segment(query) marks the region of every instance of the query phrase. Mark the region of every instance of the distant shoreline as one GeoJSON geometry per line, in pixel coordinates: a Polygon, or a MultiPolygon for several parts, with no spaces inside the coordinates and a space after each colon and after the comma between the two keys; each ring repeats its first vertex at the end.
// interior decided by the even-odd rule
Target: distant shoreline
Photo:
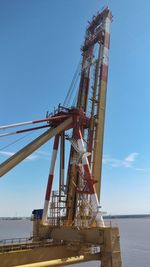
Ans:
{"type": "MultiPolygon", "coordinates": [[[[132,218],[130,219],[143,218],[150,218],[150,214],[131,214],[129,215],[107,215],[103,216],[105,220],[106,219],[128,219],[132,218]]],[[[31,220],[31,217],[0,217],[0,220],[31,220]]]]}
{"type": "Polygon", "coordinates": [[[136,218],[134,219],[139,218],[150,218],[150,214],[132,214],[134,215],[131,214],[129,215],[109,215],[103,216],[105,220],[106,219],[129,219],[127,218],[131,219],[129,218],[133,219],[136,218]]]}
{"type": "Polygon", "coordinates": [[[0,217],[0,220],[31,220],[31,217],[0,217]]]}

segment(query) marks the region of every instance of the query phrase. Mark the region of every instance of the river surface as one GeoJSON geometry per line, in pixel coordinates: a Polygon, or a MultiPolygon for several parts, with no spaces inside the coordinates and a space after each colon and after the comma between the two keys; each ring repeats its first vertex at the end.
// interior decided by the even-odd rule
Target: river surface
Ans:
{"type": "MultiPolygon", "coordinates": [[[[121,244],[122,257],[123,267],[150,267],[150,218],[143,218],[133,219],[113,219],[112,222],[118,225],[120,230],[121,244]]],[[[32,235],[32,223],[28,220],[0,220],[0,239],[28,237],[32,235]]],[[[99,267],[99,263],[93,262],[87,263],[74,265],[72,266],[84,267],[86,266],[99,267]]]]}

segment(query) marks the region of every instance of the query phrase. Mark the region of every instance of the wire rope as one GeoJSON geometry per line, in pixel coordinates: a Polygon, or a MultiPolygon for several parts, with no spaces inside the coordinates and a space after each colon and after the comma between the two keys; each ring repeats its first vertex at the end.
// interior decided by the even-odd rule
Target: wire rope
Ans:
{"type": "Polygon", "coordinates": [[[11,146],[16,143],[17,143],[28,136],[34,133],[35,132],[31,132],[27,134],[20,138],[19,138],[16,140],[12,142],[7,145],[4,146],[0,148],[0,150],[3,150],[11,146]]]}
{"type": "Polygon", "coordinates": [[[65,99],[63,104],[64,106],[68,106],[69,103],[73,93],[73,89],[74,89],[77,82],[77,77],[78,79],[80,69],[81,61],[82,60],[80,60],[77,66],[76,70],[74,74],[69,88],[65,99]]]}

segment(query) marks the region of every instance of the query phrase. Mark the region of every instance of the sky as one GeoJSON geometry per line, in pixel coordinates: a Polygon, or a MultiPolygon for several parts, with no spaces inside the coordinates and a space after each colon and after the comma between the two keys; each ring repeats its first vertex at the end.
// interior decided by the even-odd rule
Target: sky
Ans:
{"type": "MultiPolygon", "coordinates": [[[[0,125],[44,118],[47,110],[52,111],[59,103],[63,103],[77,65],[81,57],[80,48],[84,39],[87,22],[104,6],[108,5],[113,12],[113,22],[111,28],[111,35],[107,100],[103,162],[101,202],[102,210],[110,214],[133,214],[150,213],[150,144],[149,140],[150,132],[150,107],[149,103],[150,95],[150,80],[149,69],[150,55],[149,51],[150,43],[149,18],[150,2],[146,0],[142,1],[136,0],[128,1],[119,0],[113,1],[91,0],[6,0],[0,0],[0,90],[1,94],[0,103],[0,125]]],[[[33,209],[37,209],[43,207],[52,146],[52,142],[49,142],[0,179],[0,216],[30,216],[33,209]]],[[[37,136],[39,132],[27,135],[21,140],[11,146],[6,146],[23,136],[13,136],[0,139],[0,159],[1,163],[18,150],[37,136]]],[[[55,180],[55,187],[58,181],[55,180]]]]}

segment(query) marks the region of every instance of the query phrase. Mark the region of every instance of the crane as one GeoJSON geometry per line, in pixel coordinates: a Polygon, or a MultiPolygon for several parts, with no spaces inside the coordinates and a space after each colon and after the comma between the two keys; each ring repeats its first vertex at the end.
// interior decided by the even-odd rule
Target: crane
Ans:
{"type": "MultiPolygon", "coordinates": [[[[33,210],[33,242],[46,242],[51,249],[46,251],[46,255],[42,253],[43,246],[39,252],[42,258],[43,263],[38,266],[61,266],[65,264],[95,260],[101,261],[101,267],[121,267],[121,258],[118,228],[106,225],[103,219],[103,213],[101,210],[101,182],[104,128],[108,71],[109,44],[110,42],[110,27],[112,18],[112,14],[108,7],[99,12],[93,17],[86,30],[85,40],[81,49],[82,53],[82,61],[79,88],[76,105],[69,107],[59,105],[53,113],[49,114],[43,119],[1,126],[0,130],[4,130],[29,125],[29,128],[14,131],[0,134],[0,137],[46,128],[48,129],[27,145],[0,165],[0,178],[44,144],[53,138],[53,148],[43,209],[33,210]],[[58,190],[53,190],[54,173],[59,149],[59,165],[58,190]],[[70,143],[70,153],[67,165],[65,158],[65,152],[66,142],[70,143]],[[67,167],[67,174],[65,178],[65,164],[67,167]],[[48,260],[48,265],[44,265],[44,260],[48,260]],[[32,127],[33,124],[38,125],[32,127]]],[[[11,256],[11,263],[7,263],[7,267],[12,266],[30,266],[29,263],[35,263],[41,261],[37,255],[35,247],[32,253],[32,260],[26,255],[24,259],[17,255],[18,261],[12,260],[15,256],[11,256]],[[13,265],[12,261],[17,262],[18,265],[13,265]]],[[[0,256],[4,263],[2,266],[5,267],[5,257],[3,253],[0,256]]]]}

